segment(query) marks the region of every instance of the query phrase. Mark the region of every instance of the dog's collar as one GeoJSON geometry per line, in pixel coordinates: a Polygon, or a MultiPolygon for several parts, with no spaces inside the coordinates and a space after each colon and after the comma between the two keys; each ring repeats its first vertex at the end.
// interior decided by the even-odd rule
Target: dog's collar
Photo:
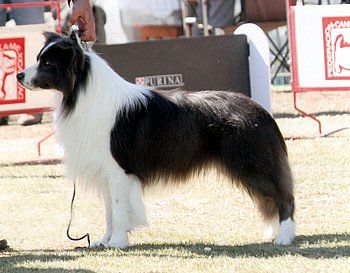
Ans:
{"type": "Polygon", "coordinates": [[[73,33],[78,44],[82,50],[90,51],[93,44],[92,42],[86,42],[81,40],[80,35],[80,31],[78,27],[79,26],[73,25],[71,28],[71,37],[73,33]]]}

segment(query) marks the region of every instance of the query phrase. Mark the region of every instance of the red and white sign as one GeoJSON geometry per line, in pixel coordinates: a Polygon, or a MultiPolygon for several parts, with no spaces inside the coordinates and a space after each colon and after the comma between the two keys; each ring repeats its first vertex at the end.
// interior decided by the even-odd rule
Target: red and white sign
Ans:
{"type": "Polygon", "coordinates": [[[55,103],[54,93],[46,91],[33,91],[27,90],[18,84],[16,77],[17,73],[30,66],[36,62],[36,57],[40,50],[44,44],[45,39],[43,35],[43,31],[53,31],[53,27],[48,25],[32,25],[9,27],[0,27],[0,116],[5,115],[23,113],[40,112],[50,108],[54,107],[55,103]]]}
{"type": "Polygon", "coordinates": [[[350,4],[336,5],[301,5],[293,6],[293,0],[287,0],[288,6],[288,23],[291,61],[292,83],[292,87],[294,99],[294,108],[300,113],[311,118],[318,123],[319,133],[322,134],[322,125],[319,119],[303,110],[297,104],[297,92],[324,91],[350,91],[350,4]]]}
{"type": "Polygon", "coordinates": [[[290,6],[291,18],[290,26],[293,70],[293,87],[294,91],[323,91],[350,90],[350,5],[311,5],[307,6],[290,6]]]}
{"type": "Polygon", "coordinates": [[[24,69],[25,51],[24,44],[25,44],[23,36],[22,38],[12,38],[0,39],[0,104],[21,103],[25,102],[25,89],[17,83],[16,76],[17,73],[24,69]]]}
{"type": "Polygon", "coordinates": [[[325,67],[325,76],[327,80],[333,80],[350,79],[350,17],[323,17],[323,25],[324,45],[325,67]]]}

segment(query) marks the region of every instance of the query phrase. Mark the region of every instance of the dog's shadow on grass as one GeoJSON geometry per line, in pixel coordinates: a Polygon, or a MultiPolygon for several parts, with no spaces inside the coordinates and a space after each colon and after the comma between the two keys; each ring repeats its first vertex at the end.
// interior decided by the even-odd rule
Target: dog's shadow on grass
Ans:
{"type": "Polygon", "coordinates": [[[43,263],[68,262],[76,260],[81,255],[76,255],[76,251],[63,251],[57,254],[57,251],[49,250],[40,250],[26,251],[25,254],[15,251],[9,250],[2,256],[0,256],[0,272],[13,273],[25,273],[30,272],[37,273],[35,272],[46,273],[95,273],[95,271],[88,270],[84,269],[67,269],[60,267],[51,266],[48,268],[43,268],[39,266],[33,265],[29,265],[23,266],[23,264],[32,263],[43,263]]]}
{"type": "Polygon", "coordinates": [[[270,243],[263,243],[239,245],[234,246],[226,245],[219,245],[207,243],[188,243],[178,244],[174,243],[154,244],[143,244],[132,246],[125,250],[125,255],[160,256],[173,256],[186,258],[190,258],[194,256],[205,256],[209,257],[224,256],[235,258],[236,257],[245,257],[268,258],[289,255],[301,256],[312,259],[320,259],[324,258],[331,259],[335,259],[343,257],[350,257],[350,233],[344,233],[340,234],[329,234],[311,235],[307,236],[303,235],[297,237],[293,245],[289,246],[277,246],[270,243]],[[174,250],[174,255],[171,250],[174,250]]]}
{"type": "Polygon", "coordinates": [[[276,246],[271,243],[260,243],[240,245],[220,245],[208,243],[175,243],[145,244],[135,245],[123,250],[107,249],[88,249],[53,251],[55,250],[39,250],[27,251],[24,253],[13,251],[8,251],[7,254],[0,256],[0,272],[13,273],[36,272],[44,273],[48,272],[53,273],[95,273],[94,271],[83,269],[67,269],[53,266],[48,269],[32,265],[28,268],[23,266],[23,264],[30,263],[53,263],[72,262],[86,255],[93,257],[96,253],[100,258],[104,256],[129,257],[135,256],[140,258],[155,257],[180,258],[184,259],[216,257],[223,256],[234,258],[239,257],[270,258],[288,255],[305,257],[311,259],[336,259],[344,257],[350,257],[350,233],[342,233],[338,234],[302,235],[297,237],[293,245],[289,246],[276,246]]]}

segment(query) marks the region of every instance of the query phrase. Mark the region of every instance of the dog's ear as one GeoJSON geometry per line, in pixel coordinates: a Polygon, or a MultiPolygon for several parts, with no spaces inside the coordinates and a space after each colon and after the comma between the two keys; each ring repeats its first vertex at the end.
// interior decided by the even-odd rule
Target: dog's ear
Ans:
{"type": "Polygon", "coordinates": [[[70,40],[66,39],[68,40],[63,40],[60,42],[56,44],[57,48],[58,48],[66,53],[63,54],[71,60],[71,65],[73,66],[74,72],[78,72],[82,70],[83,69],[84,59],[84,55],[83,51],[78,44],[76,40],[70,40]]]}
{"type": "Polygon", "coordinates": [[[43,34],[46,40],[46,44],[50,43],[62,37],[58,34],[53,32],[44,31],[46,32],[43,32],[43,34]]]}
{"type": "Polygon", "coordinates": [[[67,61],[67,68],[66,73],[68,73],[69,77],[65,84],[64,90],[65,90],[69,93],[73,91],[79,76],[85,67],[85,58],[83,50],[79,46],[75,41],[68,39],[62,40],[58,43],[56,45],[57,48],[62,51],[64,57],[67,61]]]}
{"type": "Polygon", "coordinates": [[[76,45],[73,41],[66,39],[68,40],[63,40],[56,44],[56,45],[59,49],[66,50],[73,50],[73,48],[77,46],[76,45]]]}

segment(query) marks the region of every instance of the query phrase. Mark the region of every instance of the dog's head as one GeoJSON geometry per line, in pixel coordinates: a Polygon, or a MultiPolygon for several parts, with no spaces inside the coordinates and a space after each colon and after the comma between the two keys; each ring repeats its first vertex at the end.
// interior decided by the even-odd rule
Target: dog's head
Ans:
{"type": "Polygon", "coordinates": [[[63,97],[66,98],[72,95],[76,90],[78,82],[86,73],[88,61],[88,57],[84,55],[84,52],[73,35],[71,37],[63,36],[50,32],[45,32],[44,34],[46,41],[44,46],[39,53],[37,57],[37,63],[16,75],[20,84],[33,91],[47,89],[56,90],[63,93],[63,97]]]}

